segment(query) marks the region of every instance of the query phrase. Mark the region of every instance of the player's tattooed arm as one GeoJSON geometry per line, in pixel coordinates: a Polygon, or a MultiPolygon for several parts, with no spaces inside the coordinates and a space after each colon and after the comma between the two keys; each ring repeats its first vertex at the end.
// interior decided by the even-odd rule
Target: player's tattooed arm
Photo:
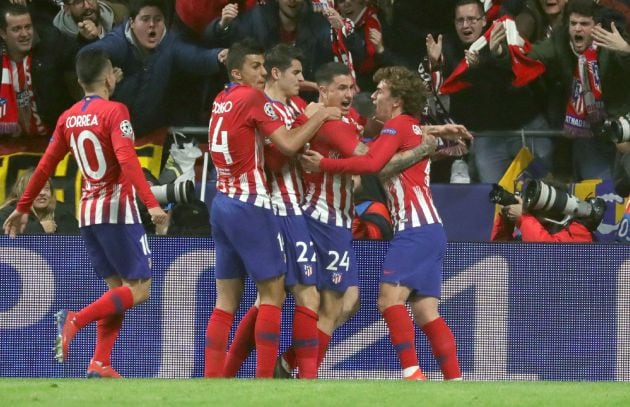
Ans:
{"type": "Polygon", "coordinates": [[[405,169],[413,165],[434,153],[437,146],[437,142],[436,138],[429,134],[424,134],[422,143],[412,149],[395,154],[385,166],[378,174],[379,180],[383,182],[389,179],[393,176],[401,172],[405,169]]]}

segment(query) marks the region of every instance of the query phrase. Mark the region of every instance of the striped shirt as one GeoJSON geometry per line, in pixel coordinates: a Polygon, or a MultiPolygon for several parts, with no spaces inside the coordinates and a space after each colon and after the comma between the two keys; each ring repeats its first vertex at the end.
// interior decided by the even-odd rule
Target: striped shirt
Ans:
{"type": "MultiPolygon", "coordinates": [[[[351,175],[341,174],[333,174],[325,172],[305,173],[306,192],[302,208],[305,214],[323,223],[340,227],[351,228],[354,211],[352,196],[353,184],[351,175]]],[[[312,140],[310,148],[328,158],[343,158],[352,156],[359,142],[358,130],[356,124],[352,121],[345,118],[328,122],[324,123],[312,140]]]]}
{"type": "Polygon", "coordinates": [[[271,209],[271,200],[263,165],[264,136],[271,134],[284,124],[272,106],[261,91],[247,85],[231,84],[214,99],[209,126],[209,144],[212,160],[218,173],[217,190],[232,198],[261,207],[271,209]]]}
{"type": "MultiPolygon", "coordinates": [[[[268,182],[271,194],[271,200],[274,211],[278,216],[297,215],[303,214],[300,207],[304,193],[304,187],[302,171],[297,158],[289,158],[277,150],[272,144],[270,139],[265,139],[265,164],[269,175],[268,182]]],[[[297,96],[289,99],[286,104],[279,101],[270,100],[280,119],[284,122],[287,129],[291,129],[297,117],[303,112],[307,105],[304,100],[297,96]]]]}
{"type": "Polygon", "coordinates": [[[151,192],[140,166],[134,147],[134,135],[127,108],[122,103],[105,100],[96,96],[86,96],[60,116],[51,141],[17,207],[19,212],[26,212],[60,160],[64,158],[67,152],[71,151],[83,176],[82,191],[79,218],[79,227],[97,224],[128,224],[141,223],[136,200],[136,190],[147,209],[160,206],[151,192]]]}

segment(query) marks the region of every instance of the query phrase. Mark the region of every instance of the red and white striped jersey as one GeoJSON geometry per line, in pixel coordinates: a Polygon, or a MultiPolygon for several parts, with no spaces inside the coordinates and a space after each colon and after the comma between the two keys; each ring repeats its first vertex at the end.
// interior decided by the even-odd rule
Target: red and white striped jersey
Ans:
{"type": "Polygon", "coordinates": [[[209,126],[209,144],[212,160],[218,173],[217,190],[232,198],[258,206],[271,209],[270,196],[266,178],[263,168],[264,162],[263,151],[265,135],[271,134],[284,124],[271,104],[261,91],[247,85],[231,84],[214,99],[209,126]]]}
{"type": "MultiPolygon", "coordinates": [[[[304,187],[302,171],[297,158],[293,157],[287,157],[276,149],[268,137],[265,141],[265,164],[269,174],[268,182],[270,190],[272,206],[276,214],[280,216],[295,215],[300,215],[302,212],[300,206],[304,193],[304,187]]],[[[287,129],[291,129],[297,117],[304,112],[307,104],[302,98],[296,96],[291,98],[285,103],[269,99],[281,120],[284,122],[287,129]]]]}
{"type": "MultiPolygon", "coordinates": [[[[419,227],[426,224],[441,223],[441,219],[433,203],[430,187],[430,160],[426,158],[393,176],[383,184],[388,197],[388,202],[395,230],[402,231],[409,227],[419,227]]],[[[412,116],[403,114],[395,117],[385,123],[377,139],[371,143],[369,152],[365,155],[342,160],[331,160],[323,159],[320,165],[323,171],[339,173],[361,174],[378,172],[392,158],[395,153],[412,149],[422,142],[422,133],[419,120],[412,116]]]]}
{"type": "Polygon", "coordinates": [[[60,160],[71,150],[83,175],[82,193],[79,218],[79,226],[87,226],[97,224],[132,224],[141,222],[136,202],[136,189],[144,204],[149,208],[160,206],[151,192],[140,166],[134,147],[134,135],[127,108],[122,103],[105,100],[97,96],[86,96],[61,115],[59,119],[51,141],[18,205],[19,212],[26,212],[60,160]]]}
{"type": "Polygon", "coordinates": [[[21,62],[16,62],[9,59],[9,65],[10,71],[9,75],[2,74],[3,80],[7,79],[11,81],[15,92],[19,118],[18,119],[22,134],[31,136],[44,135],[48,135],[50,130],[43,122],[38,112],[38,109],[33,90],[32,79],[32,57],[30,54],[23,58],[21,62]]]}
{"type": "MultiPolygon", "coordinates": [[[[302,207],[305,214],[323,223],[340,227],[351,228],[354,209],[352,197],[353,184],[351,175],[341,174],[332,174],[324,172],[304,173],[306,188],[304,203],[302,207]]],[[[325,122],[311,141],[310,148],[329,158],[343,158],[352,156],[359,142],[359,131],[353,121],[343,118],[339,120],[325,122]]]]}

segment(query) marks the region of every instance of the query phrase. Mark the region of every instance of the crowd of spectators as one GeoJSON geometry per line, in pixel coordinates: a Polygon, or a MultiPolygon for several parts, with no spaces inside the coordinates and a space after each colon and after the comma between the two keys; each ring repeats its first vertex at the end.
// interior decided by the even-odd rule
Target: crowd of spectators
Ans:
{"type": "MultiPolygon", "coordinates": [[[[349,55],[359,93],[355,99],[359,114],[372,116],[369,94],[375,90],[372,75],[381,66],[404,65],[415,70],[422,63],[433,79],[432,84],[450,119],[467,126],[477,136],[463,160],[469,165],[471,182],[497,183],[520,148],[526,146],[559,180],[576,182],[592,178],[612,179],[614,162],[623,163],[628,143],[614,144],[600,131],[602,122],[630,112],[630,46],[627,22],[630,17],[630,2],[623,0],[522,0],[481,2],[477,0],[336,0],[334,8],[322,0],[1,0],[0,32],[3,48],[3,71],[0,100],[6,112],[0,119],[0,143],[18,143],[29,137],[48,137],[60,113],[81,96],[72,71],[76,55],[86,49],[103,49],[111,56],[119,81],[112,99],[128,106],[137,140],[172,126],[207,126],[211,101],[228,80],[223,64],[229,45],[245,37],[253,37],[267,49],[280,42],[297,46],[304,56],[302,94],[309,101],[317,97],[313,74],[316,68],[340,55],[349,55]],[[513,86],[513,73],[507,67],[508,48],[515,36],[530,42],[519,49],[544,65],[544,73],[523,86],[513,86]],[[568,117],[586,123],[585,134],[571,137],[523,137],[500,133],[523,130],[566,130],[568,117]],[[470,86],[456,92],[442,95],[440,87],[464,59],[468,66],[462,77],[470,86]],[[518,31],[511,32],[501,16],[508,15],[518,31]],[[475,52],[471,46],[484,38],[489,44],[475,52]],[[582,117],[575,110],[589,110],[582,117]]],[[[450,182],[449,163],[462,157],[452,157],[439,163],[448,173],[435,172],[434,182],[450,182]]]]}

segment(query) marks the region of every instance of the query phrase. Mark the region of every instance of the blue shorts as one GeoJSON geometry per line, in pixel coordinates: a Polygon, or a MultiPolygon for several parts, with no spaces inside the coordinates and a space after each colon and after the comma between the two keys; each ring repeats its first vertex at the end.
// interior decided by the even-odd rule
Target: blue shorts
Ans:
{"type": "Polygon", "coordinates": [[[216,260],[215,275],[216,279],[229,279],[240,278],[244,279],[247,275],[255,282],[261,281],[283,275],[286,271],[286,262],[283,247],[283,240],[275,216],[271,210],[255,206],[229,197],[219,192],[213,200],[211,208],[211,216],[212,236],[215,242],[216,254],[216,260]]]}
{"type": "Polygon", "coordinates": [[[344,293],[350,286],[358,286],[358,271],[355,253],[352,244],[352,234],[350,229],[325,224],[309,217],[305,216],[311,236],[315,246],[317,256],[318,270],[318,288],[321,290],[330,290],[344,293]]]}
{"type": "Polygon", "coordinates": [[[104,279],[113,276],[118,276],[127,280],[145,279],[151,277],[151,261],[150,252],[143,224],[96,224],[80,228],[87,252],[96,273],[104,279]]]}
{"type": "Polygon", "coordinates": [[[308,285],[317,285],[317,262],[315,248],[313,244],[305,217],[301,215],[291,215],[287,216],[277,216],[278,223],[284,237],[285,248],[287,259],[287,273],[285,279],[285,285],[290,287],[297,284],[308,285]]]}
{"type": "Polygon", "coordinates": [[[441,292],[443,260],[446,252],[446,236],[443,226],[438,223],[408,229],[395,234],[383,263],[383,271],[381,277],[381,282],[402,285],[412,289],[412,295],[419,295],[440,298],[441,292]]]}

